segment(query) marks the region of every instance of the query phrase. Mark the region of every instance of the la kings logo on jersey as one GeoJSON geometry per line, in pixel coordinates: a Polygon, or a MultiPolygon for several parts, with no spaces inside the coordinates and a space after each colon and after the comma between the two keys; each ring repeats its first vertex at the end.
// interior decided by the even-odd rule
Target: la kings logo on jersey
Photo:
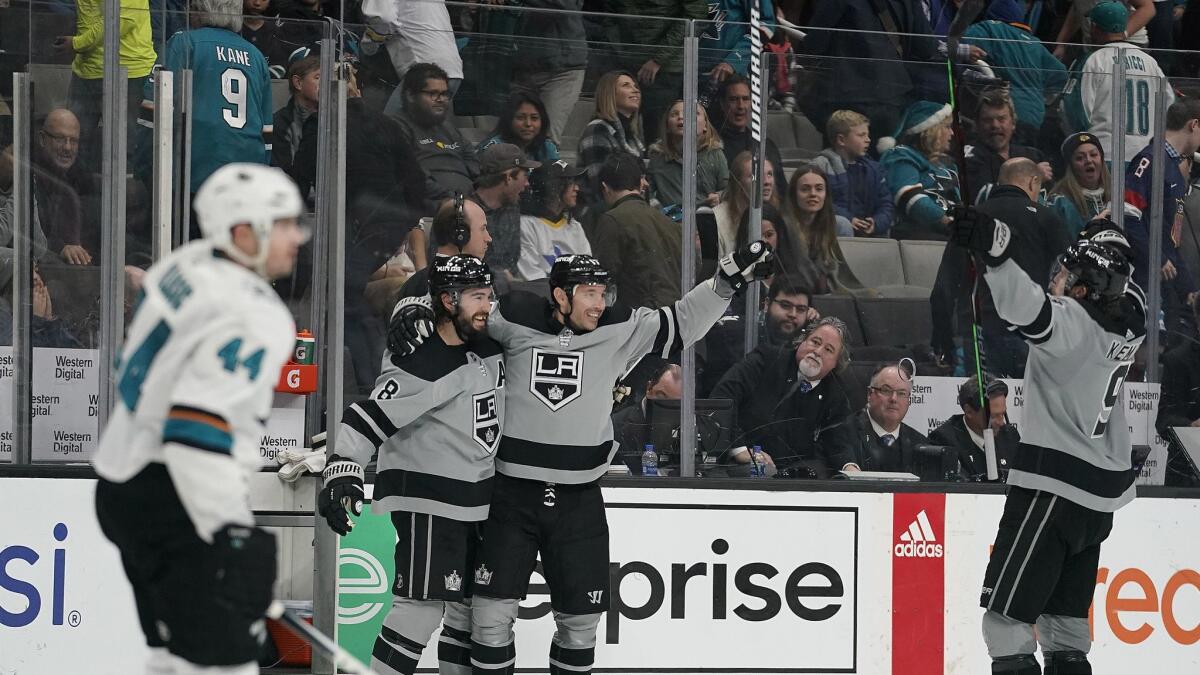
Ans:
{"type": "Polygon", "coordinates": [[[500,438],[501,426],[498,414],[496,396],[494,390],[482,394],[478,394],[473,397],[473,435],[476,441],[490,454],[496,451],[500,438]]]}
{"type": "Polygon", "coordinates": [[[553,411],[557,411],[580,396],[584,354],[580,352],[568,352],[545,350],[534,347],[530,379],[530,391],[553,411]]]}

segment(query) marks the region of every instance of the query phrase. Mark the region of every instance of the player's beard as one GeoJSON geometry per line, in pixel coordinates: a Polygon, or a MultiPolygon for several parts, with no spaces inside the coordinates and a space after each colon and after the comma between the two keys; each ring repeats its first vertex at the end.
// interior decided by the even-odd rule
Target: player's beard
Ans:
{"type": "Polygon", "coordinates": [[[460,310],[455,317],[454,321],[457,333],[462,340],[467,341],[482,334],[486,333],[487,312],[477,312],[472,315],[466,315],[460,310]],[[475,318],[481,318],[483,321],[484,329],[476,329],[474,323],[475,318]]]}

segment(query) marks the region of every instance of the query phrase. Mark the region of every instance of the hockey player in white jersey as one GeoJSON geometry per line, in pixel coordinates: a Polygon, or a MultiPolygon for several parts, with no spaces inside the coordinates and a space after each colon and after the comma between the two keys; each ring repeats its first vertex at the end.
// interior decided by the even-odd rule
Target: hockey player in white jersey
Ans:
{"type": "Polygon", "coordinates": [[[1146,332],[1145,296],[1130,280],[1129,243],[1114,226],[1094,222],[1061,258],[1047,295],[1008,256],[1014,234],[1007,225],[969,208],[955,213],[954,236],[957,243],[984,254],[987,281],[999,315],[1030,343],[1025,382],[1026,402],[1021,444],[1008,478],[1009,492],[985,576],[980,603],[984,609],[983,632],[995,674],[1040,675],[1034,654],[1040,642],[1047,675],[1087,675],[1092,672],[1087,657],[1091,645],[1089,615],[1102,543],[1110,533],[1114,512],[1135,497],[1131,439],[1121,399],[1122,386],[1146,332]]]}
{"type": "Polygon", "coordinates": [[[363,497],[364,466],[379,453],[372,508],[375,513],[389,512],[397,535],[392,605],[373,648],[371,668],[381,675],[412,675],[431,634],[443,623],[438,649],[441,675],[471,675],[469,601],[479,523],[487,518],[493,490],[495,455],[500,443],[504,410],[503,349],[486,335],[486,327],[493,300],[492,275],[486,264],[471,255],[437,256],[428,280],[437,315],[435,333],[414,353],[400,357],[389,353],[370,399],[348,407],[342,421],[335,454],[330,456],[317,506],[333,530],[344,536],[352,526],[350,513],[358,515],[363,497]]]}
{"type": "Polygon", "coordinates": [[[271,408],[275,382],[295,343],[294,320],[267,281],[290,273],[307,234],[297,222],[303,206],[299,191],[283,171],[260,165],[230,163],[214,172],[197,191],[194,206],[203,238],[180,247],[150,269],[117,366],[117,400],[93,463],[99,479],[96,496],[97,515],[105,535],[118,546],[151,655],[147,672],[158,674],[246,675],[257,672],[256,654],[276,572],[274,536],[255,525],[248,494],[248,473],[258,470],[258,443],[271,408]]]}

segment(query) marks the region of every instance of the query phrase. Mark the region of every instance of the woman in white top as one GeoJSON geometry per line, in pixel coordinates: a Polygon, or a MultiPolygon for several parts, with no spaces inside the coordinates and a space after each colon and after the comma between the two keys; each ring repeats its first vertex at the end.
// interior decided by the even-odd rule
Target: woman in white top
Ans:
{"type": "Polygon", "coordinates": [[[517,267],[518,276],[523,280],[529,281],[547,278],[554,260],[560,255],[573,254],[592,254],[591,246],[581,225],[572,214],[577,205],[580,187],[578,180],[586,172],[563,160],[544,163],[530,174],[530,190],[522,203],[520,256],[517,267]]]}

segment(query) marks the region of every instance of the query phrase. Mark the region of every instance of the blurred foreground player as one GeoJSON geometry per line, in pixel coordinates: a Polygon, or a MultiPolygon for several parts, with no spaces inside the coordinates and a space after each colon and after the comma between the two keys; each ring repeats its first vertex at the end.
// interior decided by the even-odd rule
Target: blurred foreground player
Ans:
{"type": "Polygon", "coordinates": [[[298,189],[281,170],[253,164],[229,164],[215,171],[196,193],[195,208],[204,238],[182,246],[149,269],[118,365],[116,403],[93,463],[99,479],[96,497],[97,517],[106,536],[118,546],[151,654],[147,672],[158,674],[246,675],[258,672],[256,657],[276,573],[275,536],[255,526],[248,493],[248,474],[259,469],[258,442],[271,409],[275,383],[294,346],[295,328],[290,314],[268,282],[291,273],[306,233],[296,221],[303,207],[298,189]]]}
{"type": "Polygon", "coordinates": [[[1018,331],[1030,346],[1025,375],[1026,413],[1021,442],[1008,476],[1009,491],[982,588],[983,632],[995,674],[1040,675],[1034,653],[1040,642],[1047,675],[1086,675],[1092,672],[1087,656],[1091,643],[1089,617],[1101,545],[1111,532],[1113,512],[1135,498],[1131,439],[1119,393],[1146,332],[1145,295],[1130,279],[1129,246],[1118,230],[1092,228],[1065,252],[1052,276],[1048,295],[1009,257],[1014,232],[1005,224],[971,209],[958,209],[953,227],[955,243],[984,254],[986,277],[998,314],[1018,331]]]}
{"type": "Polygon", "coordinates": [[[364,468],[377,452],[379,457],[372,509],[374,513],[390,512],[397,536],[392,605],[373,648],[371,668],[380,675],[412,675],[433,632],[443,623],[438,650],[441,675],[470,675],[470,588],[479,523],[488,517],[494,480],[495,453],[500,443],[504,408],[504,373],[502,348],[485,334],[493,302],[492,273],[486,264],[471,255],[437,256],[427,280],[436,316],[434,334],[407,357],[390,354],[370,399],[347,408],[337,440],[336,454],[330,456],[317,506],[335,533],[347,535],[353,525],[348,513],[359,514],[364,496],[364,468]]]}

